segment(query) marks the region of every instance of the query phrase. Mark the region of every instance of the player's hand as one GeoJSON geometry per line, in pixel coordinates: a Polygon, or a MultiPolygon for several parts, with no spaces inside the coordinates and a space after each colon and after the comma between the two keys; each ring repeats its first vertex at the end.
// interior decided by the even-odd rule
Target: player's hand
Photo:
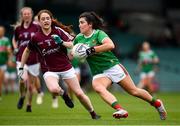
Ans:
{"type": "Polygon", "coordinates": [[[91,48],[86,49],[86,54],[87,56],[91,56],[91,55],[95,54],[95,48],[93,47],[89,47],[91,48]]]}
{"type": "Polygon", "coordinates": [[[24,68],[22,67],[21,66],[18,70],[18,76],[21,80],[22,78],[22,76],[24,72],[24,68]]]}
{"type": "Polygon", "coordinates": [[[95,54],[95,48],[94,47],[90,47],[85,50],[81,52],[79,52],[80,57],[87,58],[87,57],[92,55],[95,54]]]}
{"type": "Polygon", "coordinates": [[[51,36],[55,42],[59,45],[62,45],[63,44],[63,40],[60,38],[61,37],[55,34],[51,35],[51,36]]]}

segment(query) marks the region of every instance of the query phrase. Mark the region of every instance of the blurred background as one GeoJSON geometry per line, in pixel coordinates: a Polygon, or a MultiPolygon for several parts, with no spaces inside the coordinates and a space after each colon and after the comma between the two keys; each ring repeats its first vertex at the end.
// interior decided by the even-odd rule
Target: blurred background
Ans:
{"type": "MultiPolygon", "coordinates": [[[[133,73],[137,66],[137,57],[139,48],[142,42],[146,40],[150,42],[152,48],[157,54],[160,60],[159,69],[156,75],[157,90],[162,91],[180,91],[180,5],[178,0],[1,0],[0,9],[0,25],[5,26],[6,30],[6,36],[12,39],[13,29],[10,25],[15,23],[19,16],[18,13],[21,8],[25,6],[28,6],[33,8],[35,14],[42,9],[49,9],[54,15],[54,16],[64,24],[69,25],[73,24],[73,28],[76,33],[79,33],[78,26],[78,17],[82,12],[87,11],[94,11],[100,15],[105,21],[107,25],[107,32],[116,45],[116,50],[114,51],[123,65],[127,68],[135,83],[139,83],[139,76],[133,73]]],[[[83,72],[81,84],[90,83],[91,79],[87,64],[80,65],[83,72]]]]}

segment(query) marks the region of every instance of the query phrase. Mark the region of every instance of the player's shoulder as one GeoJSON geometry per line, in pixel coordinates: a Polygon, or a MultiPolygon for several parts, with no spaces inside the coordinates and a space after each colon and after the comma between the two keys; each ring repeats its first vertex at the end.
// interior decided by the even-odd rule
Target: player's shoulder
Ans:
{"type": "Polygon", "coordinates": [[[36,32],[32,37],[32,39],[40,38],[38,37],[42,35],[42,31],[40,30],[36,32]]]}
{"type": "Polygon", "coordinates": [[[32,24],[37,27],[40,27],[40,24],[36,22],[33,21],[32,24]]]}
{"type": "Polygon", "coordinates": [[[76,44],[80,41],[84,40],[85,39],[83,34],[81,33],[80,33],[76,35],[73,41],[74,44],[76,44]]]}
{"type": "Polygon", "coordinates": [[[37,22],[33,21],[32,24],[38,26],[39,24],[37,22]]]}
{"type": "Polygon", "coordinates": [[[35,27],[39,27],[41,26],[37,23],[33,21],[31,24],[31,25],[35,27]]]}
{"type": "Polygon", "coordinates": [[[108,36],[106,32],[102,30],[98,29],[96,29],[94,33],[96,36],[104,36],[102,37],[107,36],[108,36]]]}
{"type": "Polygon", "coordinates": [[[32,22],[30,27],[36,29],[38,31],[41,29],[39,24],[35,22],[32,22]]]}
{"type": "Polygon", "coordinates": [[[96,34],[100,32],[102,32],[102,30],[98,29],[96,29],[94,33],[96,34]]]}
{"type": "Polygon", "coordinates": [[[106,32],[100,29],[96,29],[94,33],[94,34],[103,33],[104,34],[106,32]]]}
{"type": "Polygon", "coordinates": [[[57,26],[54,26],[53,28],[58,30],[62,30],[63,29],[57,26]]]}
{"type": "Polygon", "coordinates": [[[65,31],[65,30],[58,26],[53,26],[55,27],[52,27],[53,32],[57,34],[64,34],[68,36],[69,36],[69,33],[65,31]]]}
{"type": "Polygon", "coordinates": [[[76,39],[81,38],[83,38],[85,36],[81,33],[80,33],[76,35],[76,39]]]}
{"type": "Polygon", "coordinates": [[[37,23],[33,21],[32,24],[33,25],[38,26],[38,23],[37,23]]]}
{"type": "Polygon", "coordinates": [[[67,32],[58,26],[54,26],[53,29],[64,33],[68,33],[67,32]]]}
{"type": "Polygon", "coordinates": [[[15,32],[19,31],[23,28],[22,27],[19,23],[16,27],[15,25],[15,32]]]}

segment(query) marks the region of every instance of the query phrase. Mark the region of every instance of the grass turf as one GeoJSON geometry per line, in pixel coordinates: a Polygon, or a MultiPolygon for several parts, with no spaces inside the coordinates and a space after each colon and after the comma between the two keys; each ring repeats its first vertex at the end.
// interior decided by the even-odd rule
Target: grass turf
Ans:
{"type": "Polygon", "coordinates": [[[36,105],[34,96],[32,108],[32,113],[25,112],[25,104],[22,110],[17,110],[16,106],[18,99],[18,94],[14,94],[4,95],[3,99],[0,103],[0,125],[180,125],[180,93],[160,93],[156,95],[163,100],[168,113],[168,117],[166,121],[161,121],[158,114],[156,110],[147,103],[141,100],[131,96],[125,93],[114,93],[117,97],[122,106],[129,112],[129,117],[126,119],[115,119],[112,117],[113,109],[109,106],[95,93],[88,93],[88,95],[92,101],[95,109],[102,117],[100,120],[91,120],[90,116],[77,99],[75,99],[75,108],[71,109],[65,106],[63,100],[59,97],[59,108],[55,109],[51,108],[51,104],[52,100],[50,95],[47,92],[44,97],[44,101],[42,105],[36,105]]]}

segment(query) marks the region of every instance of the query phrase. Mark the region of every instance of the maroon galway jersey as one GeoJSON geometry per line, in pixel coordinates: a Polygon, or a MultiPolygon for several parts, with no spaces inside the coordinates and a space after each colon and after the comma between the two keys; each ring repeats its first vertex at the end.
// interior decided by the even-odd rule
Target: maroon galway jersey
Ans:
{"type": "Polygon", "coordinates": [[[35,51],[39,53],[40,57],[41,68],[43,73],[47,71],[57,72],[61,72],[69,70],[72,66],[67,55],[67,52],[66,47],[63,46],[58,44],[52,39],[51,35],[56,35],[60,36],[60,38],[64,41],[71,42],[73,39],[73,37],[63,30],[61,28],[57,27],[52,27],[52,30],[50,34],[49,35],[45,35],[41,30],[32,37],[32,39],[28,45],[28,48],[33,52],[35,51]]]}
{"type": "MultiPolygon", "coordinates": [[[[18,49],[18,53],[16,55],[16,59],[17,61],[21,61],[21,58],[24,50],[27,46],[29,42],[30,41],[32,36],[34,36],[36,32],[38,32],[40,28],[39,27],[37,24],[31,23],[29,27],[28,28],[24,28],[23,25],[17,27],[15,30],[14,36],[17,43],[18,49]]],[[[37,53],[35,52],[31,52],[29,57],[26,63],[28,65],[30,65],[38,63],[37,53]]]]}

